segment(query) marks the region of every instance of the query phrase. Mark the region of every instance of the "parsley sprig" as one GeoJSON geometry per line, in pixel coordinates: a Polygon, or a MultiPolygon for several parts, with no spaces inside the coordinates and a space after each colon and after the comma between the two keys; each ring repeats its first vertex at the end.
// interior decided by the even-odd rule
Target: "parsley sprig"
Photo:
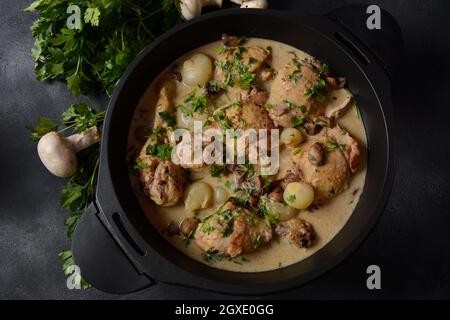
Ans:
{"type": "MultiPolygon", "coordinates": [[[[61,194],[60,201],[60,205],[70,212],[64,223],[67,228],[67,235],[70,240],[76,226],[83,213],[94,200],[95,188],[97,177],[99,162],[99,142],[86,149],[81,151],[77,155],[79,165],[77,170],[64,187],[61,194]]],[[[57,131],[60,133],[70,131],[80,133],[94,126],[101,126],[104,118],[105,112],[97,112],[86,104],[82,103],[77,103],[70,106],[62,115],[62,119],[38,118],[36,126],[26,126],[31,132],[30,140],[34,141],[38,141],[42,136],[51,131],[57,131]]],[[[59,254],[60,259],[63,263],[64,274],[72,276],[72,281],[84,288],[88,288],[89,284],[77,273],[71,251],[64,251],[59,254]]]]}
{"type": "Polygon", "coordinates": [[[102,92],[106,92],[110,95],[132,59],[159,35],[181,21],[177,6],[179,0],[161,0],[157,1],[127,0],[37,0],[24,10],[30,12],[39,10],[40,16],[32,25],[31,30],[35,40],[32,55],[35,61],[35,72],[38,80],[59,79],[66,79],[68,87],[74,95],[87,95],[102,92]],[[79,29],[69,29],[66,24],[70,14],[65,13],[70,5],[76,5],[80,8],[81,16],[79,29]]]}

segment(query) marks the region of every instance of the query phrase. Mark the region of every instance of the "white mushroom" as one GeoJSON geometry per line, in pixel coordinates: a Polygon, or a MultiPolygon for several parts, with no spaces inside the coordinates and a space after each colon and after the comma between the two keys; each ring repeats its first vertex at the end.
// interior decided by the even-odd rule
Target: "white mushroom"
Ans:
{"type": "Polygon", "coordinates": [[[94,126],[81,133],[72,135],[68,137],[62,137],[55,131],[50,132],[41,137],[38,143],[37,148],[38,154],[45,167],[53,174],[59,177],[70,177],[75,173],[78,167],[78,163],[76,153],[90,146],[99,141],[100,135],[98,128],[94,126]]]}
{"type": "Polygon", "coordinates": [[[325,116],[329,118],[338,116],[340,111],[343,110],[349,105],[352,100],[352,94],[346,89],[342,88],[340,89],[334,90],[330,92],[329,97],[329,101],[326,107],[325,112],[325,116]]]}
{"type": "Polygon", "coordinates": [[[210,6],[214,6],[220,8],[222,7],[222,4],[223,0],[182,0],[180,3],[180,7],[182,16],[187,20],[189,20],[201,15],[202,9],[204,7],[210,6]]]}
{"type": "MultiPolygon", "coordinates": [[[[246,1],[239,3],[241,4],[241,8],[255,8],[264,9],[268,7],[268,3],[267,0],[249,0],[251,1],[246,1]]],[[[235,2],[234,0],[233,2],[235,2]]]]}

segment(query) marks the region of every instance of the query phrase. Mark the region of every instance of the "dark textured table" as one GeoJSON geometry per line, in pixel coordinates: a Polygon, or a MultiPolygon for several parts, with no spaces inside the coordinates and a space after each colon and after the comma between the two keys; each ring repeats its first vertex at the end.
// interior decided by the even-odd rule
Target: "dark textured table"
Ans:
{"type": "MultiPolygon", "coordinates": [[[[296,290],[271,296],[275,298],[351,298],[450,298],[450,132],[449,128],[450,106],[448,101],[450,65],[449,53],[450,1],[370,1],[382,6],[396,17],[403,31],[405,43],[404,59],[395,82],[394,100],[398,155],[398,166],[393,192],[384,215],[363,245],[346,261],[320,278],[296,290]],[[380,265],[382,273],[382,290],[366,290],[366,267],[371,264],[380,265]]],[[[23,128],[40,116],[58,117],[69,104],[85,99],[73,97],[62,82],[45,83],[35,80],[30,50],[33,41],[29,29],[35,15],[22,12],[31,0],[2,0],[0,6],[0,186],[0,298],[51,299],[135,299],[238,298],[170,285],[159,284],[143,291],[123,296],[106,294],[93,289],[82,291],[67,289],[57,253],[69,247],[63,222],[67,214],[59,205],[60,191],[65,182],[49,174],[40,163],[35,151],[36,145],[26,139],[29,133],[23,128]]],[[[325,13],[338,6],[366,1],[333,1],[271,0],[272,8],[295,10],[306,13],[325,13]]],[[[103,109],[107,106],[107,98],[99,97],[91,100],[103,109]]]]}

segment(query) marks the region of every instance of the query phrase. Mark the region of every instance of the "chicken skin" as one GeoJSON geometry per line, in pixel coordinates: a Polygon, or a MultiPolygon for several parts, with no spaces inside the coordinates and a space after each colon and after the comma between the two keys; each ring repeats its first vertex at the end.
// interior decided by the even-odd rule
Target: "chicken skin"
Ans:
{"type": "Polygon", "coordinates": [[[292,127],[294,123],[294,119],[298,117],[304,117],[310,114],[314,115],[323,113],[323,109],[324,101],[315,98],[319,95],[323,96],[322,90],[324,90],[320,76],[309,64],[298,61],[294,56],[291,61],[281,68],[273,81],[271,88],[271,92],[267,103],[270,115],[276,125],[283,127],[292,127]]]}
{"type": "Polygon", "coordinates": [[[171,124],[167,122],[167,118],[163,118],[160,113],[165,112],[167,115],[173,113],[172,97],[174,93],[175,89],[174,85],[172,81],[166,81],[162,86],[156,105],[156,111],[154,123],[154,130],[143,146],[137,159],[139,178],[143,186],[144,193],[152,199],[157,204],[163,206],[171,206],[176,204],[182,199],[184,192],[184,188],[187,181],[184,170],[179,166],[170,161],[170,145],[168,139],[168,133],[171,129],[171,124]],[[158,148],[166,151],[161,159],[161,154],[158,155],[158,148]]]}
{"type": "Polygon", "coordinates": [[[318,134],[309,138],[300,148],[300,152],[291,155],[293,162],[297,165],[300,172],[302,181],[309,184],[314,188],[315,196],[313,204],[318,205],[324,204],[341,192],[348,188],[349,182],[351,177],[351,173],[357,169],[359,156],[359,150],[357,141],[353,138],[344,130],[337,126],[333,128],[325,128],[318,134]],[[319,156],[322,158],[320,162],[318,160],[319,156]],[[320,145],[320,150],[317,149],[320,145]]]}
{"type": "Polygon", "coordinates": [[[150,137],[146,143],[145,143],[137,160],[139,164],[138,169],[139,178],[142,184],[144,193],[152,199],[157,205],[166,206],[171,206],[180,202],[184,194],[184,189],[187,181],[184,170],[183,168],[175,164],[169,160],[162,160],[156,156],[148,155],[147,152],[147,148],[156,142],[150,137]]]}
{"type": "Polygon", "coordinates": [[[272,238],[272,230],[262,219],[256,216],[256,214],[235,205],[231,202],[227,202],[215,213],[202,221],[199,225],[194,235],[195,242],[200,249],[206,252],[213,252],[219,255],[231,257],[235,257],[253,252],[261,246],[268,243],[272,238]]]}

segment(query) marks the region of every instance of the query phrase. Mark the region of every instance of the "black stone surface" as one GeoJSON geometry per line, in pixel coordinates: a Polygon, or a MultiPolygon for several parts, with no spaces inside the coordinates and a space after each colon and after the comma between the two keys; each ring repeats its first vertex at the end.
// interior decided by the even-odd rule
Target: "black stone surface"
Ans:
{"type": "MultiPolygon", "coordinates": [[[[450,47],[450,2],[417,0],[403,1],[374,1],[366,2],[381,5],[396,17],[404,33],[405,53],[400,73],[395,82],[394,98],[398,151],[398,167],[393,192],[385,213],[372,233],[355,254],[329,273],[297,290],[270,296],[274,298],[309,299],[450,298],[450,132],[449,127],[450,105],[449,101],[450,47]],[[371,264],[380,265],[382,272],[382,289],[377,291],[366,290],[366,267],[371,264]]],[[[35,151],[36,145],[27,140],[28,133],[24,127],[40,116],[58,117],[69,104],[88,98],[74,98],[61,82],[46,83],[35,80],[30,50],[33,40],[28,29],[36,15],[22,12],[31,0],[2,0],[0,4],[0,252],[0,298],[49,299],[136,299],[239,298],[184,288],[172,285],[159,284],[143,291],[127,295],[109,295],[93,289],[85,291],[67,290],[57,252],[69,247],[63,222],[68,213],[59,207],[59,193],[65,182],[50,175],[40,163],[35,151]]],[[[272,8],[300,11],[306,13],[325,13],[341,5],[366,1],[334,1],[270,0],[272,8]]],[[[107,106],[107,98],[90,98],[102,108],[107,106]]]]}

